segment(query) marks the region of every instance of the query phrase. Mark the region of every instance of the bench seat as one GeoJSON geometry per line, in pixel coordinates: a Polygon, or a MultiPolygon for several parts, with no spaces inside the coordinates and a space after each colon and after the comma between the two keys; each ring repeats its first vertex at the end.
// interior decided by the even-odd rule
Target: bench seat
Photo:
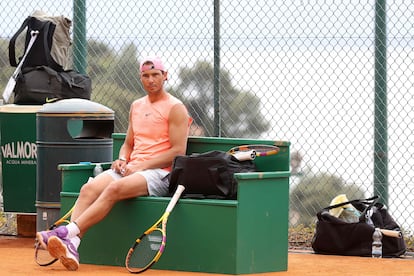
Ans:
{"type": "MultiPolygon", "coordinates": [[[[227,150],[231,147],[243,144],[277,144],[281,149],[278,155],[256,158],[255,162],[260,172],[242,173],[234,174],[238,184],[238,200],[198,199],[181,199],[171,214],[167,227],[167,245],[163,256],[152,268],[157,269],[232,274],[243,274],[282,271],[287,271],[288,243],[289,168],[289,143],[264,140],[255,140],[209,137],[190,137],[187,154],[212,150],[227,150]]],[[[136,238],[159,218],[164,211],[170,199],[169,197],[140,197],[118,202],[105,219],[90,229],[84,237],[79,250],[81,263],[123,266],[128,249],[136,238]]],[[[67,211],[77,199],[80,187],[93,173],[94,164],[62,164],[58,166],[62,173],[61,212],[67,211]]],[[[124,134],[114,134],[114,154],[118,152],[124,138],[124,134]]],[[[103,163],[104,169],[109,167],[111,163],[103,163]]]]}

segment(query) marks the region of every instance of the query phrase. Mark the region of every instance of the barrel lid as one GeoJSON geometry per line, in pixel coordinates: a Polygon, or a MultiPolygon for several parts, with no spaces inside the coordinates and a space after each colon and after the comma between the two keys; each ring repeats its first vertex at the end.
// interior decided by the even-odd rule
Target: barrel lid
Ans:
{"type": "Polygon", "coordinates": [[[9,104],[5,105],[1,105],[0,108],[0,113],[36,113],[38,110],[42,108],[42,105],[20,105],[12,104],[9,104]]]}
{"type": "Polygon", "coordinates": [[[66,99],[60,100],[56,102],[44,104],[42,109],[39,110],[38,113],[60,113],[64,114],[71,113],[83,114],[88,113],[88,114],[92,113],[96,113],[103,114],[101,113],[110,114],[114,114],[113,110],[101,104],[85,99],[72,98],[70,99],[66,99]]]}

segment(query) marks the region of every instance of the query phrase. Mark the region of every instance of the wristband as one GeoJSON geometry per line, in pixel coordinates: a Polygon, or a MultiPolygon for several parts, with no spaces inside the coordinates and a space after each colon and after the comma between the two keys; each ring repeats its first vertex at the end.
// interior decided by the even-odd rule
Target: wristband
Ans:
{"type": "Polygon", "coordinates": [[[124,157],[119,157],[118,160],[120,160],[126,162],[126,158],[124,157]]]}

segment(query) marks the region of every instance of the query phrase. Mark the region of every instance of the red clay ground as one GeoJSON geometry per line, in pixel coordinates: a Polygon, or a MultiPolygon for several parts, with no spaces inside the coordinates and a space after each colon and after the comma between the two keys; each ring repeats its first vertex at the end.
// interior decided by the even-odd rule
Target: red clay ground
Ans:
{"type": "MultiPolygon", "coordinates": [[[[288,272],[278,272],[255,274],[249,275],[271,276],[297,275],[327,275],[331,276],[362,275],[414,275],[414,257],[409,257],[402,259],[377,259],[358,257],[330,256],[319,255],[308,252],[289,252],[288,261],[288,272]]],[[[69,274],[81,276],[88,275],[131,275],[124,267],[102,266],[81,264],[79,270],[75,272],[66,271],[60,263],[56,263],[48,267],[40,267],[34,262],[33,251],[34,238],[19,238],[12,236],[0,236],[0,275],[52,275],[69,274]]],[[[157,270],[148,270],[143,275],[189,276],[226,275],[224,274],[215,274],[157,270]]]]}

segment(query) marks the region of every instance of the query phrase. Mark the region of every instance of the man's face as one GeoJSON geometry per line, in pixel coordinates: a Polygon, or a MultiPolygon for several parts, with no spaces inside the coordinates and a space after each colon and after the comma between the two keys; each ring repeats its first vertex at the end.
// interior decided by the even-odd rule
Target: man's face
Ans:
{"type": "Polygon", "coordinates": [[[167,73],[157,69],[151,69],[145,71],[141,73],[141,76],[140,76],[143,87],[148,93],[157,93],[162,91],[164,82],[167,78],[167,73]]]}

